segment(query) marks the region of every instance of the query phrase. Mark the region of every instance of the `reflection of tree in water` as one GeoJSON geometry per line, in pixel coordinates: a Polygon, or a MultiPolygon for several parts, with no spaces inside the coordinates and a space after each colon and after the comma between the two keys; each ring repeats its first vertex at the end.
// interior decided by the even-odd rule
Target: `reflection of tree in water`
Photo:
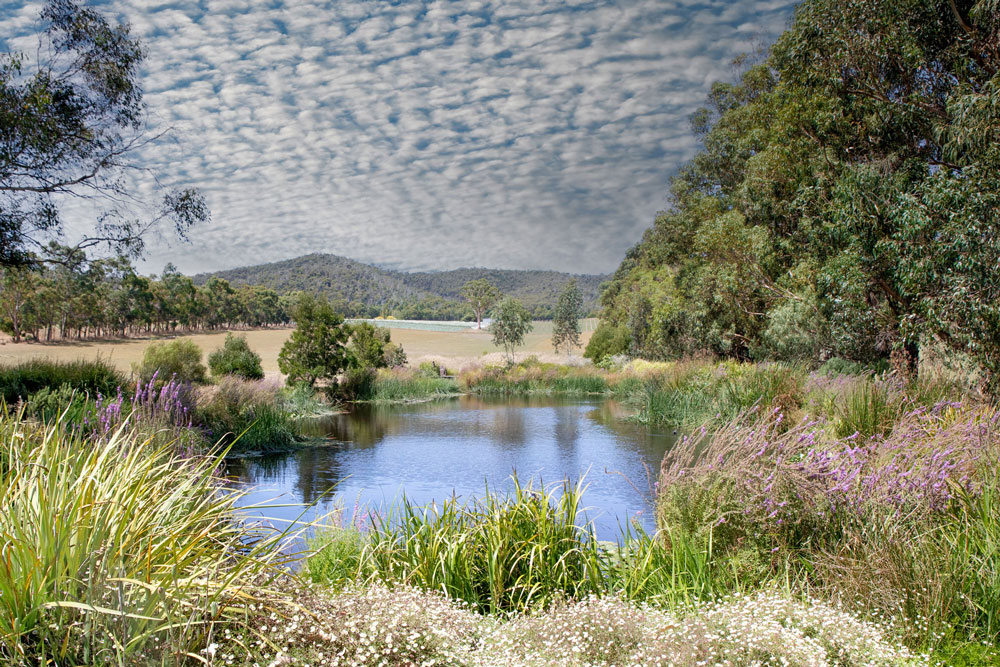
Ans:
{"type": "Polygon", "coordinates": [[[556,408],[555,440],[559,448],[566,454],[575,452],[579,438],[579,415],[580,411],[577,406],[570,406],[556,408]]]}
{"type": "Polygon", "coordinates": [[[224,476],[233,481],[237,481],[244,485],[255,486],[262,480],[266,482],[278,475],[288,464],[287,454],[275,454],[277,455],[261,456],[250,458],[227,458],[224,465],[224,476]]]}
{"type": "Polygon", "coordinates": [[[326,448],[320,447],[313,447],[299,451],[295,455],[295,461],[297,465],[295,487],[298,491],[304,503],[309,504],[314,502],[324,494],[328,494],[345,475],[343,467],[336,456],[326,448]]]}
{"type": "Polygon", "coordinates": [[[492,431],[497,440],[501,443],[518,447],[524,446],[527,441],[527,431],[525,421],[525,412],[522,408],[511,406],[494,411],[494,415],[492,431]]]}

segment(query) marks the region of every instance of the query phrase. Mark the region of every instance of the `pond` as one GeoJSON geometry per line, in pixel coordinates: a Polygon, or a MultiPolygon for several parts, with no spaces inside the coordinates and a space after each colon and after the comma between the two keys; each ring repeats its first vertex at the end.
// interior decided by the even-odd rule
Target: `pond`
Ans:
{"type": "Polygon", "coordinates": [[[249,490],[244,503],[277,505],[253,512],[276,522],[313,521],[342,507],[348,522],[354,512],[377,511],[405,496],[420,506],[456,495],[465,500],[487,489],[507,492],[512,489],[515,470],[520,481],[550,486],[568,478],[574,482],[582,477],[587,487],[582,499],[589,519],[594,522],[599,539],[616,540],[627,523],[636,521],[649,531],[654,528],[651,488],[664,453],[677,437],[671,432],[654,431],[624,420],[628,412],[611,400],[543,397],[519,398],[461,397],[400,405],[357,405],[348,413],[304,421],[303,434],[319,439],[318,445],[281,455],[230,460],[227,465],[230,478],[249,490]]]}

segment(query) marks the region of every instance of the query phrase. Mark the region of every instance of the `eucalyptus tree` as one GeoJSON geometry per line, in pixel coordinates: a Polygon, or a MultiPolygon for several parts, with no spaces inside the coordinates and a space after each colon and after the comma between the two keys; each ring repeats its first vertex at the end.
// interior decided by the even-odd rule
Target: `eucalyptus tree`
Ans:
{"type": "Polygon", "coordinates": [[[562,347],[567,353],[580,346],[580,337],[581,333],[579,320],[582,316],[583,303],[576,279],[570,279],[560,294],[553,317],[553,326],[552,343],[557,354],[562,347]]]}
{"type": "Polygon", "coordinates": [[[533,329],[529,313],[520,302],[508,296],[498,304],[493,313],[493,319],[489,328],[493,335],[493,342],[495,346],[503,347],[508,363],[512,364],[514,360],[514,351],[523,344],[525,335],[533,329]]]}
{"type": "Polygon", "coordinates": [[[48,0],[40,15],[44,26],[34,60],[24,53],[0,53],[0,265],[30,264],[33,252],[42,251],[47,240],[63,232],[61,206],[70,199],[84,199],[101,207],[95,226],[74,245],[80,249],[105,246],[115,254],[140,255],[144,247],[143,234],[168,221],[182,239],[193,225],[208,220],[209,214],[204,198],[194,189],[163,192],[159,204],[134,206],[136,195],[128,190],[126,172],[134,167],[134,155],[157,138],[144,131],[146,116],[139,79],[145,52],[126,25],[111,24],[104,16],[74,0],[48,0]]]}
{"type": "Polygon", "coordinates": [[[796,9],[795,19],[764,60],[746,69],[737,82],[714,85],[706,108],[692,119],[704,147],[672,180],[672,203],[627,255],[602,298],[605,331],[628,330],[629,352],[648,357],[672,357],[706,351],[725,356],[842,356],[866,363],[887,357],[892,350],[905,350],[914,364],[924,343],[969,356],[983,369],[989,383],[1000,382],[1000,245],[997,202],[1000,192],[1000,5],[994,0],[805,0],[796,9]]]}
{"type": "Polygon", "coordinates": [[[460,290],[461,295],[472,307],[477,323],[477,329],[482,329],[481,325],[484,314],[498,302],[502,294],[498,288],[486,279],[475,279],[467,282],[460,290]]]}

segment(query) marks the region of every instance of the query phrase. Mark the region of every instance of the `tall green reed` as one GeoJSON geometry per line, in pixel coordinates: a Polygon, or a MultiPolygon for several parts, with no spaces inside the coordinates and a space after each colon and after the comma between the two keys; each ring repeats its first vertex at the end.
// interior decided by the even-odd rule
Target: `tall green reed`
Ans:
{"type": "Polygon", "coordinates": [[[238,619],[244,605],[279,572],[281,535],[248,527],[234,513],[241,494],[221,491],[215,472],[221,458],[180,458],[172,445],[161,446],[134,431],[120,430],[105,439],[88,439],[60,422],[42,426],[5,413],[0,420],[0,532],[3,542],[0,564],[0,659],[6,664],[85,664],[90,665],[181,664],[208,643],[217,624],[238,619]]]}

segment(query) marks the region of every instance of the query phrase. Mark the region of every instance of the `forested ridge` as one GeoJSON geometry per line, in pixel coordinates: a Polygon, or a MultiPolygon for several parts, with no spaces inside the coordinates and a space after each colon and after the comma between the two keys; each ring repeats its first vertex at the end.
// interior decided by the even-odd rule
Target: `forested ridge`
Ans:
{"type": "Polygon", "coordinates": [[[692,117],[692,130],[701,138],[702,150],[673,178],[670,208],[658,214],[639,244],[629,251],[602,297],[603,322],[589,353],[595,358],[620,352],[659,360],[707,352],[725,357],[816,361],[835,356],[870,364],[897,354],[912,364],[931,348],[976,366],[991,385],[1000,377],[1000,57],[1000,5],[995,1],[929,0],[897,2],[809,0],[799,5],[791,26],[765,55],[745,61],[738,81],[713,85],[706,107],[692,117]]]}
{"type": "Polygon", "coordinates": [[[601,284],[609,277],[601,275],[573,275],[551,271],[503,270],[467,268],[436,272],[404,272],[385,269],[332,254],[311,254],[293,259],[193,276],[195,284],[203,284],[213,277],[225,279],[234,285],[259,285],[285,293],[300,291],[322,294],[338,305],[339,309],[350,315],[369,315],[390,314],[400,318],[423,319],[465,319],[471,313],[460,295],[461,287],[471,280],[483,278],[497,286],[504,294],[520,300],[536,318],[549,318],[563,286],[576,276],[586,311],[596,311],[601,284]]]}

